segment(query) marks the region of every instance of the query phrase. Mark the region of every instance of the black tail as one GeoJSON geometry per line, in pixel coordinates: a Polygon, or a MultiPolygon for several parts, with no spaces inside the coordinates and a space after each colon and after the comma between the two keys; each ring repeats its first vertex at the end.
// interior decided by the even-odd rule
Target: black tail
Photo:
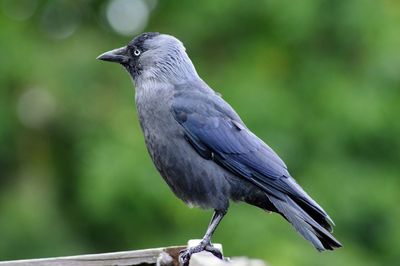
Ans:
{"type": "Polygon", "coordinates": [[[317,250],[321,251],[334,249],[342,246],[340,242],[333,237],[330,233],[332,230],[331,219],[315,201],[311,200],[311,202],[304,199],[312,199],[303,191],[305,194],[305,198],[292,197],[286,194],[280,193],[279,197],[275,197],[274,195],[268,195],[269,199],[282,216],[292,224],[295,228],[304,238],[312,243],[317,250]]]}

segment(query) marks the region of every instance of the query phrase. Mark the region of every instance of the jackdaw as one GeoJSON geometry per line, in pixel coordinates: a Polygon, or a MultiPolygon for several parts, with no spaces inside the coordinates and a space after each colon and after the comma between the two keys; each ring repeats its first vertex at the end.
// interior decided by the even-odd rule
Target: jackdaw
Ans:
{"type": "Polygon", "coordinates": [[[319,251],[332,250],[342,246],[331,234],[334,223],[326,212],[300,187],[289,173],[286,165],[276,153],[256,135],[250,131],[234,109],[200,78],[183,45],[177,38],[169,35],[150,32],[139,35],[125,46],[102,54],[97,59],[119,63],[127,70],[133,79],[137,111],[148,151],[156,167],[175,195],[190,206],[214,209],[214,213],[205,235],[200,244],[182,251],[179,257],[182,263],[187,264],[192,254],[205,250],[212,252],[216,256],[223,257],[211,244],[211,238],[217,226],[227,212],[230,200],[246,202],[269,212],[276,212],[293,225],[295,229],[319,251]]]}

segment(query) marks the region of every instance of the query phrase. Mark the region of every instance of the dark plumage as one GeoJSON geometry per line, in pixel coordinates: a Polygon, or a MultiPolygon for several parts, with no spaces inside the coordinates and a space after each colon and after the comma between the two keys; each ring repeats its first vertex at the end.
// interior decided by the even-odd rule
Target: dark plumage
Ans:
{"type": "Polygon", "coordinates": [[[340,243],[331,235],[333,222],[327,214],[296,182],[289,173],[285,164],[272,149],[248,129],[234,110],[199,77],[182,44],[172,36],[154,33],[146,33],[137,37],[125,47],[101,55],[99,59],[121,63],[133,77],[136,89],[136,104],[147,147],[155,165],[174,193],[187,204],[214,209],[215,213],[202,243],[198,246],[187,250],[181,254],[182,263],[187,263],[191,255],[202,250],[208,250],[220,256],[211,246],[210,238],[218,224],[227,211],[230,199],[236,201],[243,201],[268,211],[277,212],[293,225],[295,229],[321,251],[341,247],[340,243]]]}

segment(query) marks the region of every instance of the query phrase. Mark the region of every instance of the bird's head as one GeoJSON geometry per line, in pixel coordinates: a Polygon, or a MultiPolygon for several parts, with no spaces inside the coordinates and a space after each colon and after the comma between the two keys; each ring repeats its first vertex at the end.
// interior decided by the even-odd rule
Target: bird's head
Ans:
{"type": "Polygon", "coordinates": [[[126,46],[103,53],[96,59],[119,63],[124,66],[131,75],[135,81],[151,79],[153,80],[166,81],[174,83],[178,83],[198,76],[193,65],[186,53],[183,44],[176,38],[170,35],[151,32],[140,34],[130,42],[126,46]]]}

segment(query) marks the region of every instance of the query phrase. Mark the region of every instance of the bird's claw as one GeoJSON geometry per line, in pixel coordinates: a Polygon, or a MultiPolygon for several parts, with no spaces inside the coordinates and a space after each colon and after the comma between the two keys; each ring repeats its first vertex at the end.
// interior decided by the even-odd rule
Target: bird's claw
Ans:
{"type": "Polygon", "coordinates": [[[210,244],[210,245],[205,246],[204,250],[205,250],[211,253],[215,256],[220,259],[223,259],[223,256],[220,250],[216,248],[210,244]]]}
{"type": "Polygon", "coordinates": [[[207,251],[211,253],[220,259],[223,259],[223,256],[220,250],[212,246],[211,243],[200,243],[199,245],[185,249],[181,251],[180,252],[179,258],[179,262],[181,266],[187,266],[189,265],[189,261],[192,255],[203,251],[207,251]]]}

